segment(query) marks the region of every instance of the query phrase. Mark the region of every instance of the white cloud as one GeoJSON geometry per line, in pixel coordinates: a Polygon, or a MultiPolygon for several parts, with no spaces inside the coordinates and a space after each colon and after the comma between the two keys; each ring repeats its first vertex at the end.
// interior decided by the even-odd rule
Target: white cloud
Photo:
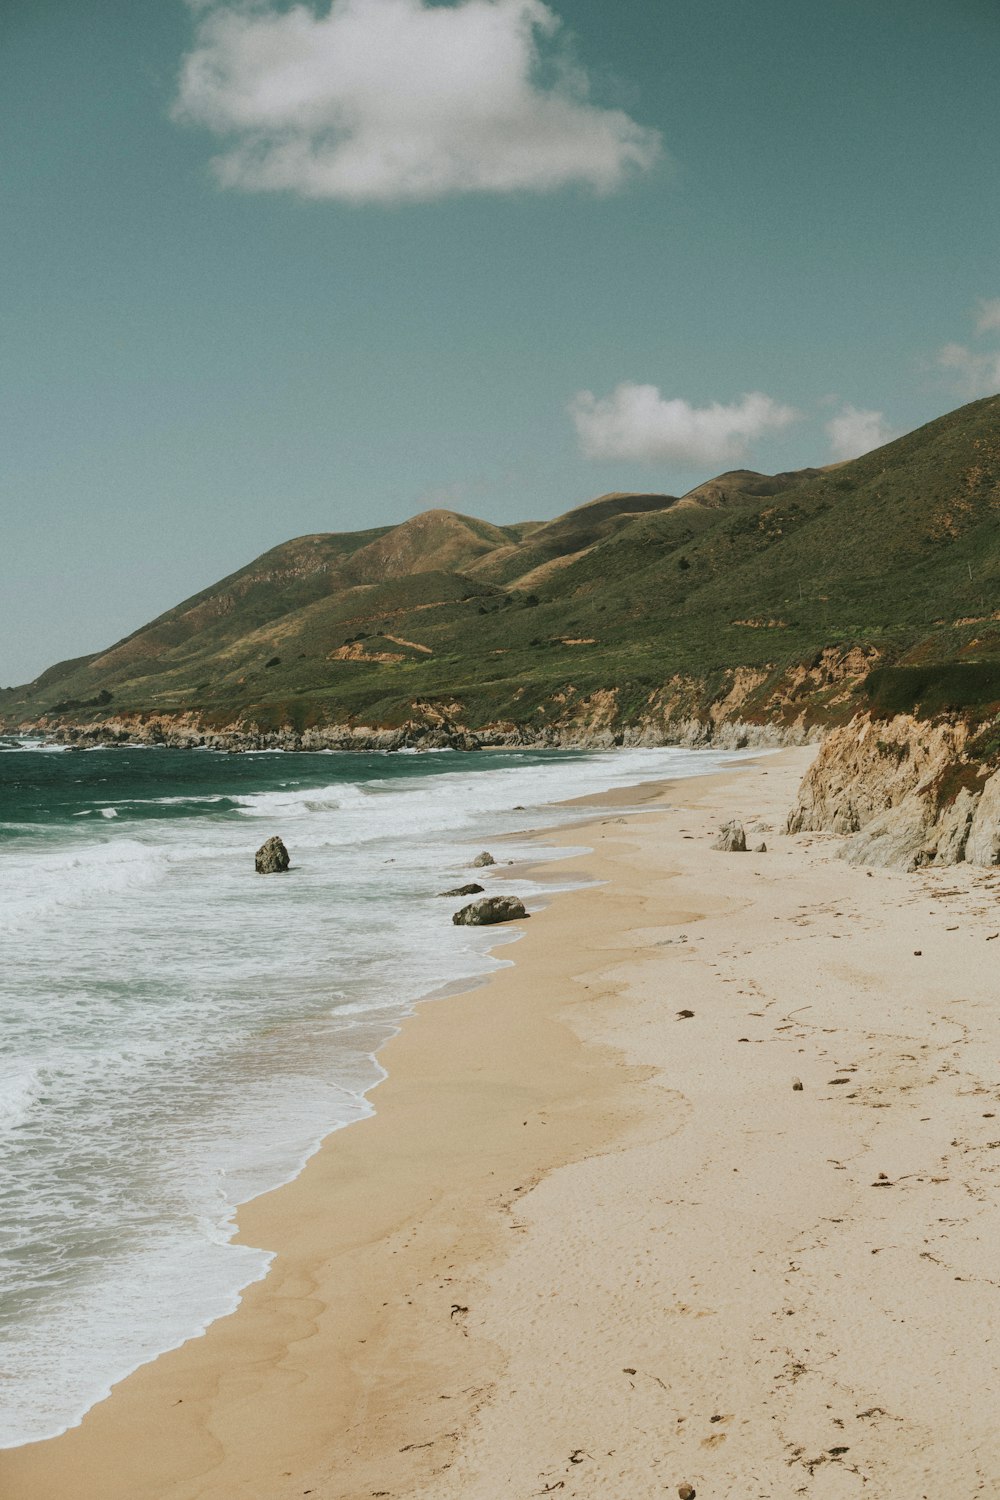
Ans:
{"type": "Polygon", "coordinates": [[[1000,330],[1000,298],[980,299],[976,323],[976,332],[980,334],[992,331],[1000,330]]]}
{"type": "MultiPolygon", "coordinates": [[[[963,397],[968,400],[1000,392],[1000,349],[974,349],[957,342],[950,342],[939,350],[936,357],[937,366],[950,373],[952,386],[963,397]]],[[[975,333],[979,336],[1000,333],[1000,298],[980,299],[975,320],[975,333]]]]}
{"type": "Polygon", "coordinates": [[[1000,351],[977,352],[957,343],[948,343],[938,353],[938,364],[953,375],[957,389],[968,399],[973,399],[1000,391],[1000,351]]]}
{"type": "Polygon", "coordinates": [[[607,192],[619,186],[631,171],[649,169],[661,152],[661,137],[619,110],[602,108],[588,100],[586,75],[570,67],[551,46],[562,23],[542,0],[464,0],[452,5],[428,4],[423,0],[335,0],[321,16],[303,3],[281,11],[266,4],[198,2],[195,44],[183,62],[174,118],[206,126],[227,143],[213,165],[223,185],[251,190],[287,190],[308,198],[371,201],[427,200],[459,192],[547,191],[574,182],[607,192]]]}
{"type": "Polygon", "coordinates": [[[891,441],[899,434],[891,428],[880,411],[859,409],[846,402],[837,414],[825,424],[824,429],[830,441],[831,449],[836,460],[845,460],[861,456],[891,441]]]}
{"type": "Polygon", "coordinates": [[[664,399],[657,387],[626,382],[619,385],[609,397],[600,400],[587,390],[577,393],[568,408],[578,434],[581,451],[587,459],[611,459],[652,463],[668,461],[687,464],[714,464],[737,460],[745,455],[750,444],[764,433],[782,428],[798,419],[799,413],[761,393],[748,393],[731,406],[717,403],[698,408],[681,398],[664,399]]]}

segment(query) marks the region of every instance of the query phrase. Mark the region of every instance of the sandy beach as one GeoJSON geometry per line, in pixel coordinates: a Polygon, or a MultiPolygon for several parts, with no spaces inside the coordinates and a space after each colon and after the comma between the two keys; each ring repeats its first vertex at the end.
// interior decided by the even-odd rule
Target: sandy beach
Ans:
{"type": "Polygon", "coordinates": [[[423,1004],[386,1049],[373,1117],[331,1136],[295,1181],[240,1211],[240,1240],[278,1252],[268,1278],[248,1288],[238,1312],[132,1375],[64,1437],[0,1453],[2,1500],[356,1500],[643,1499],[690,1489],[702,1500],[973,1498],[1000,1494],[1000,1007],[997,1003],[1000,874],[964,866],[909,875],[848,867],[833,837],[780,832],[812,749],[766,756],[734,772],[627,793],[618,800],[649,809],[626,819],[607,798],[588,824],[544,839],[593,849],[558,869],[603,882],[556,897],[531,918],[507,968],[473,992],[423,1004]],[[767,853],[726,854],[711,848],[720,824],[737,816],[767,853]]]}

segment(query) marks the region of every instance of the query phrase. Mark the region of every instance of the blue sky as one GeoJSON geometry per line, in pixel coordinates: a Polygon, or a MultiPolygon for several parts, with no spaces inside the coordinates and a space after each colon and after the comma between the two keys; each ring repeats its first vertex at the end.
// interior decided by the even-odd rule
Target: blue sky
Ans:
{"type": "Polygon", "coordinates": [[[1000,386],[1000,9],[985,0],[593,0],[337,0],[311,6],[142,0],[8,0],[0,16],[0,373],[4,441],[0,447],[0,683],[24,681],[57,659],[98,649],[277,542],[300,533],[387,524],[437,504],[500,521],[549,516],[611,488],[681,492],[726,467],[788,468],[833,461],[1000,386]]]}

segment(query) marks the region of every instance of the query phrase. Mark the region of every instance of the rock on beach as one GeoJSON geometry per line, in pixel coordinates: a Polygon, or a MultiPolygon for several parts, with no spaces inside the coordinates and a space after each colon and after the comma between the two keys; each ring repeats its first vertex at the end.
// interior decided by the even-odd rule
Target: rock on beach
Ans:
{"type": "Polygon", "coordinates": [[[745,831],[743,825],[736,819],[725,824],[721,829],[718,837],[714,843],[712,848],[728,852],[747,852],[747,845],[745,831]]]}
{"type": "Polygon", "coordinates": [[[496,862],[491,853],[484,851],[471,861],[473,867],[484,867],[494,865],[496,862]]]}

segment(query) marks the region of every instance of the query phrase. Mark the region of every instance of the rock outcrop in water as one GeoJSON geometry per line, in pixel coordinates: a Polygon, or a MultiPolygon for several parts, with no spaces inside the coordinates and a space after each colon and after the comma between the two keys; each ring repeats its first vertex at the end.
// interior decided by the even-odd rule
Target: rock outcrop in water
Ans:
{"type": "Polygon", "coordinates": [[[491,925],[525,918],[529,916],[523,904],[518,898],[509,896],[484,897],[464,907],[454,914],[452,920],[455,925],[470,925],[474,926],[491,925]]]}
{"type": "Polygon", "coordinates": [[[277,836],[272,836],[266,840],[255,855],[255,864],[256,872],[262,874],[286,872],[289,867],[290,863],[288,852],[282,840],[277,836]]]}
{"type": "Polygon", "coordinates": [[[472,882],[459,887],[438,893],[441,897],[462,897],[480,893],[485,889],[482,885],[472,882]]]}
{"type": "Polygon", "coordinates": [[[486,867],[494,865],[496,862],[493,856],[488,851],[484,851],[471,861],[472,867],[486,867]]]}

